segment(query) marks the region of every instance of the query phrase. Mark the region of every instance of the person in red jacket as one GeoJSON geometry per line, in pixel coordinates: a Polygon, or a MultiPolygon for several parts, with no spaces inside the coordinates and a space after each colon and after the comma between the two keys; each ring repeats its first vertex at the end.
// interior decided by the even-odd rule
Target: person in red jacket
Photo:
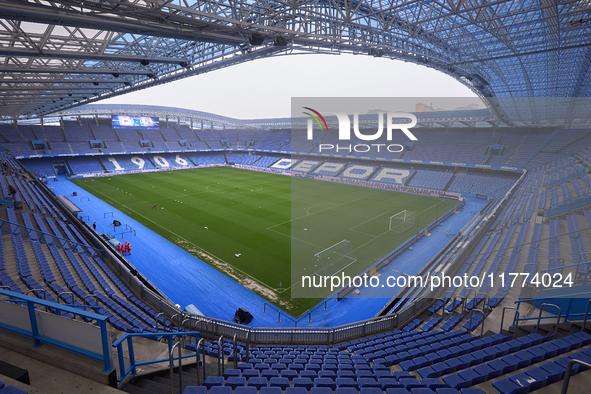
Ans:
{"type": "Polygon", "coordinates": [[[131,254],[131,244],[127,242],[126,243],[127,252],[130,256],[131,254]]]}
{"type": "Polygon", "coordinates": [[[117,248],[120,254],[122,254],[122,250],[123,248],[121,243],[120,242],[117,246],[117,248]]]}

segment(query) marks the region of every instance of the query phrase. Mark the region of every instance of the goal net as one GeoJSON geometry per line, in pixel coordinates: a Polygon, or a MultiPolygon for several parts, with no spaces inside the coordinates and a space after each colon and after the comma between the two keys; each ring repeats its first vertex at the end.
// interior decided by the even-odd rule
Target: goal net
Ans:
{"type": "Polygon", "coordinates": [[[357,261],[351,242],[347,240],[342,240],[336,244],[314,255],[314,274],[322,276],[326,276],[335,275],[357,261]]]}
{"type": "Polygon", "coordinates": [[[399,233],[404,232],[415,225],[416,215],[415,211],[402,210],[402,211],[389,217],[389,231],[393,231],[399,233]]]}

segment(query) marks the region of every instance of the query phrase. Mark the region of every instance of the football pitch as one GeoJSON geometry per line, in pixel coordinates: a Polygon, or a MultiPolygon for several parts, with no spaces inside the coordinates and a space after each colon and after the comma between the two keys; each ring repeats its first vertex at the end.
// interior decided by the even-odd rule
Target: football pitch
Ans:
{"type": "Polygon", "coordinates": [[[359,274],[421,229],[456,205],[455,201],[302,178],[224,167],[207,168],[76,179],[71,181],[257,293],[294,316],[299,316],[320,301],[317,295],[300,295],[297,291],[301,275],[332,274],[343,270],[349,275],[359,274]],[[335,254],[328,256],[323,251],[335,253],[344,240],[351,249],[344,260],[335,261],[335,254]],[[291,298],[292,286],[298,298],[291,298]]]}

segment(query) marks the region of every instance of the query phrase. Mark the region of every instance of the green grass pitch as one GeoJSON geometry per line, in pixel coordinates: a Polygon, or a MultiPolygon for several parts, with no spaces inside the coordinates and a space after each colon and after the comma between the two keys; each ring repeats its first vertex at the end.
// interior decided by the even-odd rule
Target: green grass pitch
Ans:
{"type": "Polygon", "coordinates": [[[362,271],[455,205],[454,201],[301,178],[223,167],[208,168],[135,174],[72,180],[76,184],[85,189],[167,239],[237,280],[293,315],[298,316],[318,302],[318,298],[291,298],[290,287],[298,288],[295,278],[313,272],[315,254],[345,239],[351,242],[357,260],[346,269],[347,274],[354,275],[362,271]],[[404,210],[417,212],[414,221],[399,224],[391,230],[390,217],[404,210]],[[159,209],[151,209],[155,203],[159,209]]]}

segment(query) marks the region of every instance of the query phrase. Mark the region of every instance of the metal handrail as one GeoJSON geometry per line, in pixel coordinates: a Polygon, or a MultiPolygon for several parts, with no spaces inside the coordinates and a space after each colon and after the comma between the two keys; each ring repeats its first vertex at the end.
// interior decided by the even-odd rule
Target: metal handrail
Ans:
{"type": "Polygon", "coordinates": [[[234,334],[233,339],[233,355],[234,369],[237,369],[238,364],[237,357],[238,356],[237,351],[237,345],[236,334],[234,334]]]}
{"type": "MultiPolygon", "coordinates": [[[[466,312],[466,303],[467,297],[461,297],[461,302],[460,307],[461,305],[461,312],[462,314],[466,312]]],[[[472,291],[470,289],[470,292],[468,294],[472,291]]]]}
{"type": "MultiPolygon", "coordinates": [[[[169,361],[168,358],[152,360],[148,361],[136,362],[134,353],[133,342],[133,337],[156,338],[160,339],[163,337],[167,339],[169,352],[172,350],[172,342],[173,338],[187,336],[195,336],[196,338],[201,336],[201,332],[186,332],[182,333],[176,332],[173,333],[160,332],[156,333],[127,333],[118,338],[111,346],[117,348],[120,374],[117,379],[120,383],[130,373],[136,376],[136,367],[141,366],[155,364],[169,361]],[[122,346],[125,341],[127,342],[129,362],[130,366],[126,368],[122,346]]],[[[181,357],[186,358],[193,357],[192,354],[181,357]]]]}
{"type": "MultiPolygon", "coordinates": [[[[479,295],[483,295],[482,299],[483,305],[483,311],[487,304],[486,300],[487,302],[488,291],[484,292],[478,292],[475,297],[475,300],[477,300],[479,295]]],[[[477,304],[473,305],[475,306],[479,305],[477,304]]]]}
{"type": "Polygon", "coordinates": [[[587,303],[586,307],[585,314],[583,322],[582,330],[580,331],[584,332],[586,328],[586,325],[589,311],[591,304],[591,298],[590,298],[587,303]]]}
{"type": "Polygon", "coordinates": [[[174,323],[174,321],[175,317],[179,315],[179,313],[176,313],[172,315],[170,319],[171,323],[175,324],[174,323]]]}
{"type": "MultiPolygon", "coordinates": [[[[549,268],[545,270],[543,270],[543,272],[545,271],[560,270],[560,273],[562,273],[564,268],[564,258],[560,257],[553,257],[549,259],[549,263],[554,260],[558,260],[562,262],[560,265],[560,267],[554,268],[549,268]]],[[[557,238],[559,237],[555,237],[553,238],[557,238]]]]}
{"type": "Polygon", "coordinates": [[[88,304],[87,302],[87,298],[90,297],[95,300],[95,305],[98,306],[98,297],[94,294],[86,294],[83,300],[85,303],[85,304],[90,306],[89,302],[88,304]]]}
{"type": "MultiPolygon", "coordinates": [[[[445,300],[442,298],[436,298],[435,301],[434,305],[433,303],[434,308],[438,301],[441,301],[442,304],[441,309],[441,317],[442,319],[446,316],[444,315],[445,311],[445,300]]],[[[434,311],[434,317],[437,313],[437,311],[434,311]]]]}
{"type": "Polygon", "coordinates": [[[184,331],[186,330],[187,331],[191,331],[190,329],[190,325],[189,323],[189,328],[185,328],[185,322],[187,322],[187,320],[190,324],[191,317],[187,317],[189,318],[185,318],[181,323],[181,326],[184,331]]]}
{"type": "Polygon", "coordinates": [[[224,371],[224,367],[223,350],[222,352],[223,347],[222,344],[223,340],[223,336],[221,335],[218,340],[218,376],[222,376],[222,375],[224,371]],[[220,364],[221,362],[221,366],[220,368],[220,364]]]}
{"type": "Polygon", "coordinates": [[[562,313],[561,308],[554,304],[544,303],[540,306],[540,310],[537,322],[535,333],[538,333],[539,328],[542,314],[543,310],[545,306],[551,306],[557,308],[559,313],[558,314],[557,318],[555,331],[553,335],[554,340],[555,339],[558,331],[560,319],[562,313]]]}
{"type": "Polygon", "coordinates": [[[483,311],[479,309],[472,309],[470,316],[468,331],[469,332],[471,332],[471,325],[472,319],[475,313],[479,313],[482,314],[483,318],[483,320],[481,323],[481,333],[479,337],[480,338],[482,338],[483,334],[484,323],[485,315],[483,311]]]}
{"type": "MultiPolygon", "coordinates": [[[[8,286],[4,285],[0,285],[0,289],[2,289],[6,290],[11,291],[11,288],[8,286]]],[[[12,298],[8,298],[9,301],[12,298]]]]}
{"type": "MultiPolygon", "coordinates": [[[[165,317],[164,318],[163,320],[165,323],[166,319],[163,312],[161,312],[157,314],[155,319],[156,325],[156,329],[157,331],[159,326],[159,322],[158,318],[161,316],[165,317]]],[[[165,329],[166,328],[164,323],[162,323],[163,327],[163,332],[165,329]]]]}
{"type": "Polygon", "coordinates": [[[580,360],[574,359],[570,359],[567,364],[566,371],[563,383],[561,390],[561,394],[566,394],[568,389],[570,378],[572,373],[572,369],[574,364],[578,364],[591,368],[591,364],[585,362],[580,360]]]}
{"type": "Polygon", "coordinates": [[[31,293],[33,293],[37,299],[38,298],[36,294],[37,292],[41,292],[43,295],[43,300],[46,300],[46,296],[47,290],[43,289],[39,288],[41,289],[32,289],[28,291],[25,295],[27,295],[27,296],[31,293]]]}
{"type": "MultiPolygon", "coordinates": [[[[62,292],[57,295],[57,300],[59,304],[60,302],[60,296],[64,294],[68,294],[71,295],[72,299],[72,305],[74,302],[74,297],[73,293],[68,291],[63,291],[65,292],[62,292]]],[[[66,303],[65,299],[64,302],[65,303],[66,303]]]]}
{"type": "MultiPolygon", "coordinates": [[[[28,296],[31,292],[37,298],[41,298],[39,297],[38,297],[37,292],[41,292],[43,295],[43,300],[47,300],[46,295],[47,297],[47,290],[41,288],[39,289],[32,289],[28,291],[25,295],[27,295],[28,296]]],[[[45,309],[46,313],[48,311],[48,307],[46,306],[45,305],[45,309]]]]}
{"type": "Polygon", "coordinates": [[[503,308],[501,320],[499,333],[502,333],[505,313],[506,310],[509,309],[515,310],[514,321],[516,322],[515,325],[515,331],[513,335],[513,338],[515,338],[517,334],[517,332],[519,321],[519,316],[520,316],[519,312],[516,307],[513,307],[507,306],[503,308]]]}
{"type": "Polygon", "coordinates": [[[174,394],[174,362],[173,357],[175,348],[179,347],[178,348],[179,368],[179,393],[182,393],[182,362],[181,345],[180,347],[181,341],[177,341],[172,347],[169,353],[169,360],[170,378],[170,382],[171,394],[174,394]]]}
{"type": "Polygon", "coordinates": [[[205,354],[204,339],[200,338],[197,344],[196,348],[197,366],[196,364],[197,380],[197,386],[201,385],[201,383],[199,375],[199,349],[201,346],[202,350],[202,365],[203,375],[203,379],[204,381],[206,377],[205,362],[205,354]]]}

